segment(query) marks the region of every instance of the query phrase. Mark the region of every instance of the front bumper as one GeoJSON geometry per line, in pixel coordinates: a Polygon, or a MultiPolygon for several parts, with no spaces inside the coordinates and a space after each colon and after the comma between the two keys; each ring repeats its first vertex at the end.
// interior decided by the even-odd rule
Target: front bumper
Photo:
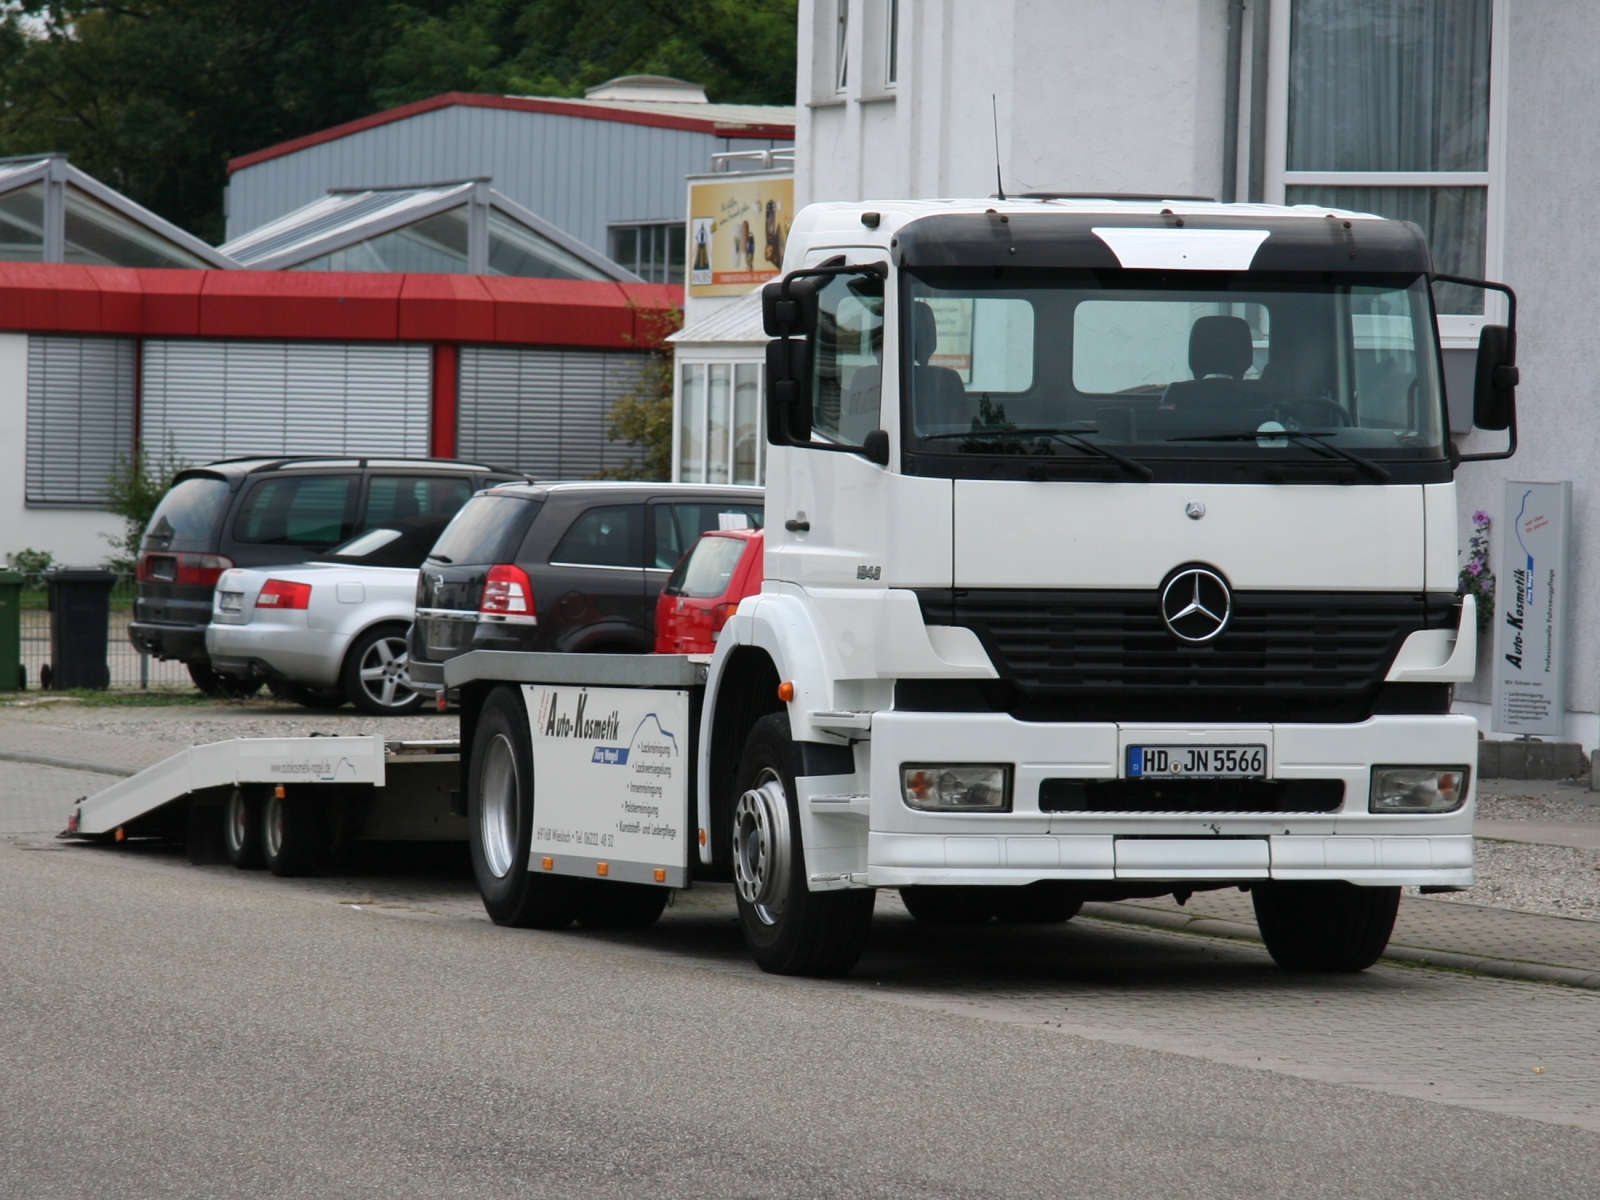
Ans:
{"type": "MultiPolygon", "coordinates": [[[[871,887],[916,884],[1018,884],[1040,879],[1241,882],[1264,879],[1337,880],[1376,886],[1468,887],[1473,883],[1474,776],[1462,808],[1441,814],[1373,814],[1367,811],[1373,765],[1475,765],[1477,728],[1472,718],[1451,716],[1382,716],[1346,725],[1027,723],[1003,714],[887,712],[873,715],[865,880],[871,887]],[[1044,779],[1114,779],[1124,774],[1127,746],[1155,743],[1267,745],[1269,779],[1341,780],[1344,803],[1336,811],[1307,813],[1147,812],[1044,812],[1038,805],[1044,779]],[[1011,813],[930,813],[911,810],[900,799],[901,763],[1009,762],[1015,764],[1011,813]]],[[[810,803],[812,813],[827,813],[829,801],[810,803]]]]}

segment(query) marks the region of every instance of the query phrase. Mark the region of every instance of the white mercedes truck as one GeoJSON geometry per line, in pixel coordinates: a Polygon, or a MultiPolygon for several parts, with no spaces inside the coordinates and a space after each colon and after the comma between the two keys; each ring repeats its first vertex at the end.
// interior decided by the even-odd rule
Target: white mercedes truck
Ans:
{"type": "Polygon", "coordinates": [[[1472,598],[1458,595],[1454,473],[1465,458],[1450,441],[1433,287],[1480,288],[1507,316],[1482,330],[1473,401],[1476,426],[1515,438],[1514,296],[1503,285],[1439,275],[1416,225],[1320,207],[1044,198],[811,205],[795,220],[782,277],[763,290],[767,351],[766,582],[725,624],[711,661],[474,652],[447,663],[446,683],[463,695],[463,791],[476,871],[491,916],[506,925],[649,924],[670,889],[704,879],[732,880],[750,953],[768,971],[826,976],[851,970],[866,940],[877,889],[895,888],[924,922],[1061,921],[1087,901],[1248,889],[1271,955],[1290,970],[1363,970],[1386,946],[1404,885],[1444,892],[1472,884],[1476,723],[1451,711],[1453,685],[1473,678],[1477,627],[1472,598]]]}

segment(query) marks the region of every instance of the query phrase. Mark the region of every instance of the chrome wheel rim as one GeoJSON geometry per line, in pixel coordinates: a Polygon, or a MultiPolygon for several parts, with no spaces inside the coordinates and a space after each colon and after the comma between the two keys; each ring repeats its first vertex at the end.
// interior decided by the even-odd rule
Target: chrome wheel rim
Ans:
{"type": "Polygon", "coordinates": [[[284,800],[274,794],[268,801],[263,825],[265,852],[269,858],[277,858],[281,852],[284,839],[284,800]]]}
{"type": "Polygon", "coordinates": [[[504,734],[496,734],[487,746],[480,783],[480,833],[486,866],[495,878],[504,878],[511,870],[517,839],[517,815],[519,788],[514,750],[504,734]]]}
{"type": "Polygon", "coordinates": [[[736,806],[733,821],[733,863],[736,887],[742,900],[749,905],[762,924],[775,925],[782,915],[789,885],[790,835],[788,802],[782,779],[769,767],[760,773],[753,788],[743,793],[736,806]]]}
{"type": "Polygon", "coordinates": [[[236,857],[242,853],[248,839],[248,808],[242,791],[235,789],[231,793],[226,807],[224,827],[228,851],[236,857]]]}
{"type": "Polygon", "coordinates": [[[362,690],[377,705],[388,708],[403,706],[411,702],[415,694],[409,686],[408,665],[408,651],[405,637],[401,635],[386,635],[373,642],[364,653],[358,666],[358,673],[362,690]]]}

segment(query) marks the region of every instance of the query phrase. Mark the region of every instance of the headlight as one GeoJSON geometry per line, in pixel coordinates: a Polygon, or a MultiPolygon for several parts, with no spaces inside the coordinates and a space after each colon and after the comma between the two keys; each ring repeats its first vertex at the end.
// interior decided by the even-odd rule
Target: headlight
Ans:
{"type": "Polygon", "coordinates": [[[1010,765],[995,764],[949,765],[937,764],[907,765],[902,766],[903,794],[905,802],[911,808],[928,811],[1010,811],[1010,765]]]}
{"type": "Polygon", "coordinates": [[[1464,803],[1470,770],[1464,766],[1447,767],[1377,767],[1373,769],[1369,811],[1375,813],[1434,813],[1454,811],[1464,803]]]}

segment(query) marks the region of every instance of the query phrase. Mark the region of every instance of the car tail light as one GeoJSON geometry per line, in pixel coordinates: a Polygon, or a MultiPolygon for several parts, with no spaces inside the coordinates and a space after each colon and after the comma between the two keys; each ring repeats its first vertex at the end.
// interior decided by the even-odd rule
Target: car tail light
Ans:
{"type": "Polygon", "coordinates": [[[303,610],[308,608],[312,589],[310,584],[273,579],[269,579],[263,587],[256,600],[255,608],[296,609],[303,610]]]}
{"type": "Polygon", "coordinates": [[[536,616],[531,581],[524,570],[514,565],[502,564],[490,567],[486,577],[480,607],[480,619],[507,623],[536,624],[536,616]]]}
{"type": "Polygon", "coordinates": [[[713,633],[719,632],[724,626],[735,614],[738,608],[738,601],[718,603],[711,610],[711,626],[713,633]]]}
{"type": "Polygon", "coordinates": [[[145,552],[139,559],[136,570],[136,579],[140,582],[161,582],[187,586],[213,587],[223,572],[233,567],[234,563],[227,557],[214,554],[145,552]]]}

